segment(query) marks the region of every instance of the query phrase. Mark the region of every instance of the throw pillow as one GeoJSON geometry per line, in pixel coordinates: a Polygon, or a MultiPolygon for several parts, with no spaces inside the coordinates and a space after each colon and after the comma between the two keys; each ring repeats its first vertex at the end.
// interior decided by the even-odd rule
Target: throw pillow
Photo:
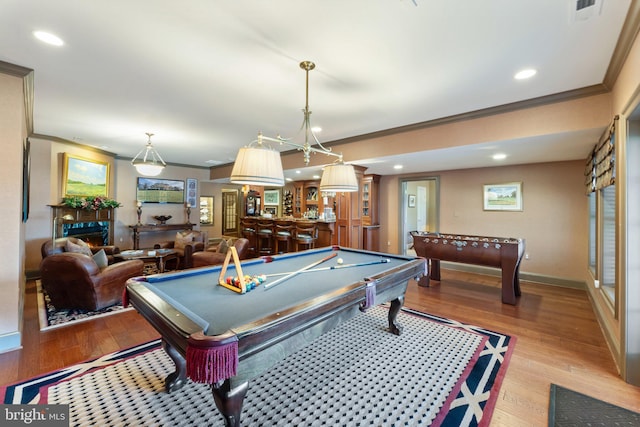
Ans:
{"type": "Polygon", "coordinates": [[[82,244],[78,244],[74,243],[69,240],[67,240],[65,246],[66,251],[68,252],[77,253],[81,253],[91,257],[92,253],[90,248],[86,243],[81,240],[78,240],[78,242],[82,242],[82,244]]]}
{"type": "Polygon", "coordinates": [[[226,254],[228,250],[228,244],[226,240],[222,239],[218,246],[217,251],[219,253],[226,254]]]}
{"type": "Polygon", "coordinates": [[[184,235],[180,232],[176,233],[176,238],[174,244],[174,248],[183,249],[189,244],[193,242],[194,235],[191,233],[184,235]]]}
{"type": "Polygon", "coordinates": [[[101,249],[93,255],[93,259],[96,263],[100,269],[102,269],[108,266],[108,259],[104,249],[101,249]]]}

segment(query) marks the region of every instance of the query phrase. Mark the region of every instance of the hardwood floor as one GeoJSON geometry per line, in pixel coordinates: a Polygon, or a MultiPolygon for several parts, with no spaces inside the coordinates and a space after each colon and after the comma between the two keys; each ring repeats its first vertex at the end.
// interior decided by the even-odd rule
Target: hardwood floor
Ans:
{"type": "MultiPolygon", "coordinates": [[[[490,426],[546,426],[550,383],[554,383],[635,411],[640,412],[640,388],[625,383],[620,378],[595,317],[585,291],[526,282],[522,283],[522,295],[516,307],[500,303],[500,278],[448,270],[442,270],[442,283],[434,282],[431,288],[422,288],[412,281],[407,292],[405,306],[508,334],[517,337],[515,349],[505,377],[490,426]]],[[[157,338],[158,334],[140,315],[131,311],[45,332],[39,332],[35,285],[31,282],[27,287],[24,318],[24,349],[0,355],[0,385],[8,384],[114,351],[157,338]]]]}

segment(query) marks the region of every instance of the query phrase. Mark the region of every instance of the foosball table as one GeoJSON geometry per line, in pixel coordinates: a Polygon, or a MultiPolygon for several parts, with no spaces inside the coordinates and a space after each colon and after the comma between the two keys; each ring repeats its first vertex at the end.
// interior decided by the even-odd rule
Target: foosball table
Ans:
{"type": "Polygon", "coordinates": [[[501,268],[502,282],[502,302],[508,304],[515,305],[517,296],[521,295],[519,280],[519,267],[524,253],[525,243],[524,239],[461,235],[441,233],[418,232],[411,232],[415,251],[417,255],[426,259],[428,263],[429,274],[424,276],[418,284],[422,286],[429,286],[429,279],[440,281],[440,261],[446,261],[495,267],[501,268]]]}

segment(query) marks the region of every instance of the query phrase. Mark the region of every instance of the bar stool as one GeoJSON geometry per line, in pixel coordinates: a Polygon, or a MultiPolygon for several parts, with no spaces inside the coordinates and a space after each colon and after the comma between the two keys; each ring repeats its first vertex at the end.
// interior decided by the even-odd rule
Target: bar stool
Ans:
{"type": "Polygon", "coordinates": [[[314,248],[318,233],[316,223],[312,221],[296,221],[295,235],[296,251],[299,251],[301,246],[303,246],[303,250],[306,249],[310,249],[314,248]]]}
{"type": "Polygon", "coordinates": [[[240,220],[241,230],[241,236],[249,241],[247,252],[248,252],[248,258],[252,258],[257,257],[257,235],[256,230],[257,222],[256,218],[245,217],[240,220]]]}
{"type": "Polygon", "coordinates": [[[276,254],[291,252],[293,241],[293,234],[294,226],[293,222],[285,220],[275,220],[275,235],[276,254]],[[285,250],[282,250],[281,246],[284,246],[285,250]]]}
{"type": "Polygon", "coordinates": [[[256,230],[258,242],[258,251],[260,255],[272,255],[274,252],[274,230],[273,221],[269,220],[258,220],[256,230]]]}

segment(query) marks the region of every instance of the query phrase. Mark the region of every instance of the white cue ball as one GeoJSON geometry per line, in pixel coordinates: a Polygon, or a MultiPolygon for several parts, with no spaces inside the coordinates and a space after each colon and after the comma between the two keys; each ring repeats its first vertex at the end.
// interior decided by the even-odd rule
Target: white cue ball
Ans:
{"type": "Polygon", "coordinates": [[[342,258],[338,258],[337,260],[337,264],[339,265],[343,264],[343,260],[342,258]]]}

